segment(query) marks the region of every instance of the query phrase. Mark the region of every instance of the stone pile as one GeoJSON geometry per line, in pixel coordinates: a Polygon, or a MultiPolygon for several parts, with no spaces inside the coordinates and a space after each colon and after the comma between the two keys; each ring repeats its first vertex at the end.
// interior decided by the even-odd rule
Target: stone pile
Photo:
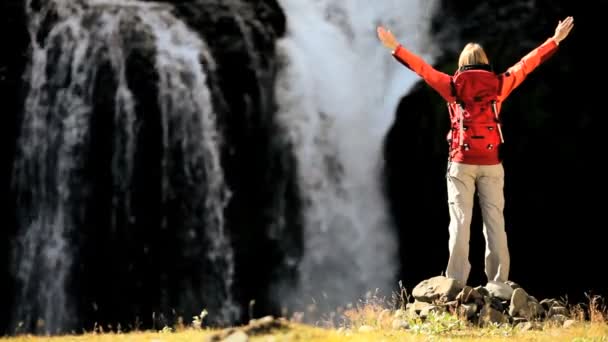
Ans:
{"type": "Polygon", "coordinates": [[[485,326],[490,323],[519,325],[526,329],[535,329],[541,327],[541,323],[549,321],[565,327],[574,324],[577,312],[572,312],[564,301],[553,299],[544,299],[539,301],[514,282],[508,282],[504,283],[491,281],[484,286],[473,287],[464,285],[456,280],[442,276],[436,276],[421,282],[413,289],[412,294],[414,301],[407,304],[404,314],[417,316],[424,319],[432,312],[448,312],[453,313],[475,324],[485,326]]]}

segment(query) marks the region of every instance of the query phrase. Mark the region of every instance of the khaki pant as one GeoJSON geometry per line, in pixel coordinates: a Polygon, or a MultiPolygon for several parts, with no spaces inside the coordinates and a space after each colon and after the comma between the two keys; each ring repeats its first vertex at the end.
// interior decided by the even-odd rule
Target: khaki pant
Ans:
{"type": "Polygon", "coordinates": [[[483,229],[486,247],[485,256],[485,272],[489,281],[493,280],[504,282],[508,280],[510,261],[503,211],[504,207],[504,196],[503,192],[504,180],[504,170],[502,164],[492,165],[471,165],[452,162],[448,164],[447,181],[448,200],[450,217],[449,232],[449,257],[446,276],[460,281],[465,285],[470,272],[469,251],[470,227],[474,201],[474,195],[477,188],[483,219],[483,229]]]}

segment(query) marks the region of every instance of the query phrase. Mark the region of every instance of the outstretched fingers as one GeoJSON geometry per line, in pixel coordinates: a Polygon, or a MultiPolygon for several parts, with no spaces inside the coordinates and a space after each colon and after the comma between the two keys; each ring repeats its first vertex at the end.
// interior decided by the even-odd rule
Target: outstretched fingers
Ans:
{"type": "Polygon", "coordinates": [[[568,30],[572,28],[573,24],[573,18],[574,17],[570,16],[568,17],[562,21],[559,21],[559,25],[563,28],[568,30]]]}
{"type": "Polygon", "coordinates": [[[386,29],[382,26],[378,26],[377,30],[378,36],[382,39],[386,37],[390,34],[390,31],[386,29]]]}

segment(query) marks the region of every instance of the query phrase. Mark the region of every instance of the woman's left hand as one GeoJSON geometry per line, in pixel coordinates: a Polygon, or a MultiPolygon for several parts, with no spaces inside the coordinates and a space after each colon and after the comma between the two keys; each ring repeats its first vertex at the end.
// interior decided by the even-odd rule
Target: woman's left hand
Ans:
{"type": "Polygon", "coordinates": [[[390,30],[388,30],[381,26],[378,26],[377,31],[378,37],[379,39],[383,44],[385,46],[392,51],[396,49],[399,44],[395,37],[390,30]]]}

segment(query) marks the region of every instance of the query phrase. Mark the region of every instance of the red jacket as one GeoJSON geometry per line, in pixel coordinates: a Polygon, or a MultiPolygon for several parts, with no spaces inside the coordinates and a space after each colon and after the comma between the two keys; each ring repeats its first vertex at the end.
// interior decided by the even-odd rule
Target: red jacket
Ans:
{"type": "MultiPolygon", "coordinates": [[[[499,75],[501,86],[496,107],[499,115],[502,103],[516,87],[520,85],[527,76],[537,67],[550,57],[557,49],[557,43],[553,38],[549,38],[542,44],[525,56],[518,62],[499,75]]],[[[397,60],[423,78],[425,82],[441,95],[450,105],[455,105],[455,99],[452,94],[451,81],[452,76],[435,69],[421,58],[400,45],[393,51],[393,55],[397,60]]],[[[466,158],[460,153],[456,153],[452,160],[458,162],[469,164],[484,165],[491,165],[500,163],[498,149],[494,149],[493,152],[482,158],[466,158]]]]}

